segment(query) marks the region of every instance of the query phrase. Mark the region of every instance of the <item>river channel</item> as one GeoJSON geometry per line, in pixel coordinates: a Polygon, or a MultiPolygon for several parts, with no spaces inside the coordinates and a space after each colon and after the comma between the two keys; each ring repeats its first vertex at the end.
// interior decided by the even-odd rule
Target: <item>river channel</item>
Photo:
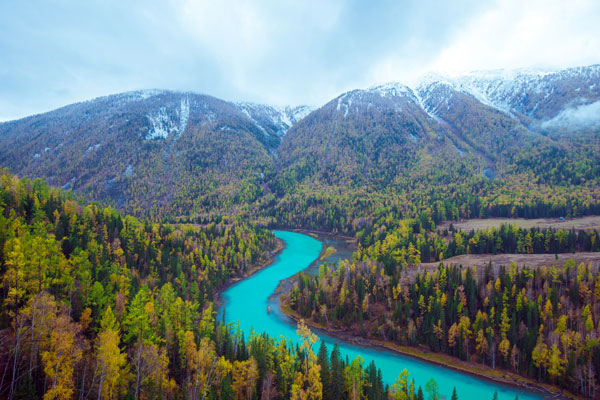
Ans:
{"type": "MultiPolygon", "coordinates": [[[[318,258],[323,246],[323,242],[304,234],[285,231],[274,231],[275,235],[285,243],[285,247],[280,254],[276,256],[272,264],[248,278],[229,287],[222,295],[222,307],[225,307],[225,319],[227,323],[238,321],[247,338],[252,329],[257,333],[265,332],[275,338],[283,337],[297,341],[296,323],[280,311],[278,300],[272,296],[280,281],[285,279],[309,267],[318,258]],[[272,312],[266,312],[269,305],[272,312]]],[[[537,399],[544,398],[539,393],[505,385],[426,362],[385,349],[374,347],[364,347],[338,340],[319,330],[313,330],[326,344],[330,351],[336,342],[344,359],[347,355],[351,361],[359,355],[365,360],[365,366],[372,361],[381,369],[384,383],[391,385],[405,367],[417,384],[423,386],[432,376],[438,384],[442,395],[449,399],[454,386],[460,399],[491,400],[496,390],[501,400],[514,400],[516,395],[522,400],[537,399]]],[[[222,308],[217,315],[222,315],[222,308]]],[[[319,343],[314,347],[318,349],[319,343]]]]}

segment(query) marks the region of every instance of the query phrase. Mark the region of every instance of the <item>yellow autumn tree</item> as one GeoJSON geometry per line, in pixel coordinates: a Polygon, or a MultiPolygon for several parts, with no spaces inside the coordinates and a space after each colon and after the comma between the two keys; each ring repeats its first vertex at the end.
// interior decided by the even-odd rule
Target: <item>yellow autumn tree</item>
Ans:
{"type": "Polygon", "coordinates": [[[222,355],[217,361],[215,365],[214,374],[213,372],[214,377],[213,382],[214,386],[217,390],[217,398],[221,398],[221,385],[224,378],[229,375],[232,369],[232,363],[224,357],[222,355]]]}
{"type": "Polygon", "coordinates": [[[556,344],[551,347],[548,356],[548,374],[554,379],[562,375],[565,369],[566,360],[562,359],[560,350],[556,344]]]}
{"type": "Polygon", "coordinates": [[[250,359],[246,361],[234,361],[232,370],[233,380],[233,388],[236,400],[250,400],[253,396],[256,385],[256,382],[258,378],[258,369],[257,364],[254,358],[250,356],[250,359]]]}
{"type": "Polygon", "coordinates": [[[307,381],[307,387],[306,391],[308,400],[321,400],[323,396],[323,386],[321,380],[321,366],[316,363],[312,363],[310,367],[308,376],[307,381]]]}
{"type": "Polygon", "coordinates": [[[452,348],[454,348],[456,344],[456,339],[458,335],[458,329],[456,323],[453,323],[450,327],[448,331],[448,346],[452,348]]]}
{"type": "Polygon", "coordinates": [[[294,377],[294,381],[292,384],[290,392],[290,400],[307,400],[307,394],[304,388],[304,376],[301,371],[296,371],[294,377]]]}
{"type": "Polygon", "coordinates": [[[296,352],[290,354],[286,346],[286,340],[282,338],[279,342],[277,346],[276,357],[276,363],[279,367],[281,371],[281,386],[283,389],[282,395],[286,396],[290,388],[293,383],[294,377],[294,366],[297,361],[296,352]]]}
{"type": "Polygon", "coordinates": [[[489,346],[488,342],[483,329],[479,329],[477,333],[476,342],[476,351],[484,361],[484,357],[488,350],[489,346]]]}
{"type": "Polygon", "coordinates": [[[301,344],[300,348],[305,352],[306,356],[306,376],[309,372],[309,363],[314,363],[316,360],[316,356],[312,350],[312,346],[318,341],[318,337],[312,333],[310,329],[305,323],[303,319],[301,319],[298,324],[298,328],[296,332],[300,338],[301,344]]]}
{"type": "Polygon", "coordinates": [[[70,319],[67,314],[61,314],[56,319],[49,337],[45,344],[41,353],[41,358],[44,368],[44,372],[49,383],[49,388],[44,395],[44,400],[65,399],[70,399],[73,395],[74,383],[73,374],[76,363],[81,359],[82,353],[82,349],[75,339],[79,329],[70,319]]]}
{"type": "Polygon", "coordinates": [[[498,349],[501,354],[506,362],[510,353],[510,348],[511,350],[510,343],[510,342],[505,336],[501,341],[498,346],[498,349]]]}
{"type": "Polygon", "coordinates": [[[321,367],[318,363],[311,363],[310,366],[308,376],[305,375],[298,371],[295,374],[294,381],[291,388],[290,394],[291,400],[321,400],[323,396],[322,392],[323,388],[320,375],[321,367]]]}
{"type": "Polygon", "coordinates": [[[151,343],[136,347],[135,351],[142,354],[135,354],[134,357],[139,357],[141,361],[139,364],[135,364],[134,367],[139,368],[138,374],[141,379],[139,390],[137,393],[137,399],[147,399],[167,397],[175,390],[176,384],[174,380],[169,378],[169,361],[165,349],[151,343]]]}
{"type": "Polygon", "coordinates": [[[120,339],[120,332],[114,316],[110,307],[108,307],[101,322],[101,331],[98,336],[96,347],[96,356],[99,373],[98,398],[109,400],[119,397],[126,385],[127,381],[126,353],[122,353],[119,347],[120,339]]]}
{"type": "Polygon", "coordinates": [[[406,369],[403,369],[399,375],[396,381],[391,387],[391,398],[394,400],[408,400],[408,379],[410,375],[406,369]]]}
{"type": "MultiPolygon", "coordinates": [[[[543,339],[541,334],[539,335],[537,343],[532,352],[532,360],[534,364],[537,368],[544,368],[547,366],[548,358],[548,349],[546,344],[543,339]]],[[[541,330],[544,328],[540,328],[540,332],[541,330]]]]}

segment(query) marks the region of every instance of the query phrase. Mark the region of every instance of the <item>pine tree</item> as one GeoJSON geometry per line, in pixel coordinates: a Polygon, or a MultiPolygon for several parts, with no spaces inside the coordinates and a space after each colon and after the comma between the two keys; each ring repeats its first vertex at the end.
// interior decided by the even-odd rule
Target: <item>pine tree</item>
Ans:
{"type": "Polygon", "coordinates": [[[358,400],[363,396],[364,380],[364,372],[362,366],[363,359],[358,355],[345,369],[345,388],[348,395],[350,399],[354,400],[358,400]]]}
{"type": "Polygon", "coordinates": [[[152,319],[154,315],[154,303],[151,297],[150,290],[145,284],[140,289],[133,299],[124,322],[125,336],[125,341],[132,344],[136,343],[140,344],[145,341],[149,341],[153,342],[155,338],[155,332],[153,328],[152,319]]]}
{"type": "Polygon", "coordinates": [[[456,391],[456,386],[455,388],[454,386],[452,395],[451,400],[458,400],[457,392],[456,391]]]}
{"type": "Polygon", "coordinates": [[[344,378],[343,363],[340,359],[340,351],[338,346],[336,342],[330,356],[331,364],[331,392],[330,399],[335,400],[342,400],[343,398],[344,378]]]}
{"type": "Polygon", "coordinates": [[[318,354],[318,363],[321,367],[320,372],[321,381],[323,386],[323,399],[328,400],[331,398],[330,369],[327,349],[323,340],[321,342],[318,354]]]}

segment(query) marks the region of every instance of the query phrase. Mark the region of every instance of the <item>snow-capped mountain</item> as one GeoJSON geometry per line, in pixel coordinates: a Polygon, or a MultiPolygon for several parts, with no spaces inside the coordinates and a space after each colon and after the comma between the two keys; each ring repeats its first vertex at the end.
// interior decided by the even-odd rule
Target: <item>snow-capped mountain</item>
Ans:
{"type": "Polygon", "coordinates": [[[157,216],[166,205],[184,213],[192,208],[219,203],[221,190],[226,198],[252,198],[262,191],[279,190],[294,182],[321,182],[346,185],[366,185],[385,182],[405,183],[408,175],[435,174],[456,169],[457,175],[449,179],[463,179],[467,167],[472,169],[468,173],[493,177],[515,159],[527,159],[520,153],[526,149],[544,149],[551,152],[578,151],[572,147],[595,139],[600,129],[600,65],[557,71],[498,71],[473,73],[455,77],[429,74],[415,84],[389,83],[343,93],[316,110],[305,107],[277,107],[252,103],[235,103],[196,93],[149,90],[122,93],[71,105],[50,112],[0,124],[0,167],[7,167],[21,176],[45,178],[49,183],[139,213],[149,208],[157,216]]]}
{"type": "Polygon", "coordinates": [[[298,177],[307,176],[308,182],[344,183],[344,185],[367,185],[371,180],[384,175],[391,180],[404,173],[420,159],[418,155],[421,150],[427,153],[431,144],[437,141],[437,122],[424,111],[412,89],[400,83],[390,83],[365,89],[357,89],[342,94],[310,114],[291,128],[284,138],[278,150],[280,163],[284,169],[295,171],[294,176],[298,177]]]}
{"type": "Polygon", "coordinates": [[[243,179],[263,179],[273,173],[273,154],[288,129],[311,111],[307,107],[279,108],[254,104],[238,104],[195,93],[158,90],[143,90],[107,96],[67,106],[50,112],[0,124],[0,166],[7,166],[20,175],[45,178],[50,184],[93,196],[100,200],[109,200],[120,207],[137,203],[135,199],[151,197],[157,206],[172,201],[182,187],[192,185],[200,188],[209,185],[218,186],[243,179]],[[139,193],[139,184],[143,187],[144,194],[139,193]]]}
{"type": "Polygon", "coordinates": [[[433,118],[439,118],[438,114],[442,107],[448,108],[448,102],[458,93],[466,94],[484,105],[505,113],[528,128],[536,131],[593,129],[600,126],[600,65],[555,71],[528,69],[482,71],[456,76],[446,76],[434,73],[426,74],[410,86],[395,82],[374,86],[367,89],[350,91],[338,97],[338,109],[346,118],[351,110],[359,111],[361,103],[370,107],[377,106],[391,106],[399,110],[405,105],[416,103],[433,118]]]}
{"type": "Polygon", "coordinates": [[[470,95],[482,103],[497,109],[517,119],[531,130],[572,130],[597,128],[600,124],[600,64],[587,67],[572,68],[560,71],[534,70],[504,70],[476,72],[456,77],[445,77],[437,75],[429,75],[414,86],[422,96],[427,97],[430,90],[441,84],[445,85],[454,90],[470,95]]]}
{"type": "Polygon", "coordinates": [[[415,112],[414,106],[418,106],[418,100],[415,96],[414,92],[407,86],[400,83],[393,82],[375,86],[363,90],[358,89],[350,91],[339,96],[335,99],[336,103],[336,111],[342,114],[345,119],[349,114],[354,113],[362,114],[371,110],[383,111],[384,110],[393,110],[397,112],[415,112]]]}
{"type": "Polygon", "coordinates": [[[442,147],[449,149],[451,157],[481,157],[483,169],[493,174],[499,162],[526,147],[549,143],[546,133],[573,133],[581,129],[592,130],[600,125],[600,88],[599,65],[558,71],[526,70],[478,72],[455,77],[429,73],[412,85],[394,82],[349,91],[340,95],[306,117],[303,122],[292,127],[278,150],[283,165],[293,165],[309,158],[320,169],[341,175],[357,169],[366,172],[368,168],[397,170],[397,165],[381,163],[381,159],[390,160],[395,158],[407,163],[414,162],[417,152],[427,148],[429,153],[435,153],[442,147]],[[347,168],[353,162],[356,168],[347,168]]]}
{"type": "Polygon", "coordinates": [[[239,109],[249,118],[253,121],[260,130],[266,135],[274,133],[279,137],[283,137],[292,126],[314,110],[307,106],[302,106],[292,107],[288,106],[284,107],[279,107],[247,102],[241,102],[236,104],[239,109]]]}

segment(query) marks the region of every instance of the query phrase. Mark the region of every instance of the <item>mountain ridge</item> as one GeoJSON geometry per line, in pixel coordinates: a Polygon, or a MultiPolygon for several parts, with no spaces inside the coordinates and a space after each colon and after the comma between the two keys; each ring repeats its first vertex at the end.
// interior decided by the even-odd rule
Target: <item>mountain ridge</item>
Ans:
{"type": "MultiPolygon", "coordinates": [[[[539,85],[525,85],[509,99],[513,105],[508,110],[474,92],[477,87],[513,87],[503,81],[490,81],[490,76],[513,76],[496,72],[480,78],[460,78],[467,82],[431,75],[415,86],[394,82],[344,92],[318,108],[303,106],[278,107],[248,102],[235,103],[204,94],[153,89],[110,95],[62,107],[54,111],[0,124],[0,165],[22,176],[46,179],[51,185],[120,207],[137,215],[180,215],[221,213],[258,213],[262,219],[268,211],[255,211],[289,196],[305,196],[304,191],[349,194],[363,191],[391,196],[427,189],[425,184],[453,186],[466,184],[519,185],[529,181],[545,185],[563,185],[596,180],[598,137],[595,109],[600,99],[599,65],[563,72],[543,74],[539,85]],[[541,168],[549,154],[556,159],[554,168],[541,168]],[[585,155],[582,165],[577,164],[579,153],[585,155]],[[573,122],[574,117],[583,120],[581,127],[573,122]],[[579,100],[585,83],[585,101],[579,100]]],[[[491,94],[505,92],[485,89],[491,94]]]]}
{"type": "MultiPolygon", "coordinates": [[[[555,82],[561,80],[577,79],[577,83],[582,83],[586,80],[592,81],[583,94],[591,94],[595,101],[600,95],[600,63],[587,66],[580,66],[563,69],[541,68],[521,68],[471,71],[459,74],[447,74],[431,71],[410,82],[392,81],[378,83],[362,89],[358,88],[339,94],[336,98],[358,91],[378,91],[383,94],[387,91],[395,91],[395,98],[402,91],[410,92],[418,98],[418,92],[433,84],[447,84],[458,90],[475,97],[478,101],[504,112],[510,114],[510,102],[503,102],[502,95],[506,96],[510,95],[517,96],[524,90],[540,92],[547,88],[549,82],[555,82]],[[535,83],[538,87],[525,87],[535,83]]],[[[309,113],[318,109],[326,104],[316,107],[305,105],[296,105],[278,106],[248,101],[233,101],[223,100],[209,94],[201,92],[164,89],[152,88],[154,89],[141,89],[104,95],[62,106],[56,109],[16,119],[0,121],[1,124],[19,121],[61,110],[69,107],[119,98],[123,100],[138,101],[165,94],[209,97],[233,104],[243,109],[256,111],[262,108],[266,109],[268,113],[279,114],[282,123],[286,124],[289,128],[309,113]]],[[[556,116],[561,110],[553,109],[552,116],[556,116]]],[[[587,98],[581,104],[590,104],[587,98]]],[[[583,87],[578,87],[575,91],[580,91],[583,87]]]]}

